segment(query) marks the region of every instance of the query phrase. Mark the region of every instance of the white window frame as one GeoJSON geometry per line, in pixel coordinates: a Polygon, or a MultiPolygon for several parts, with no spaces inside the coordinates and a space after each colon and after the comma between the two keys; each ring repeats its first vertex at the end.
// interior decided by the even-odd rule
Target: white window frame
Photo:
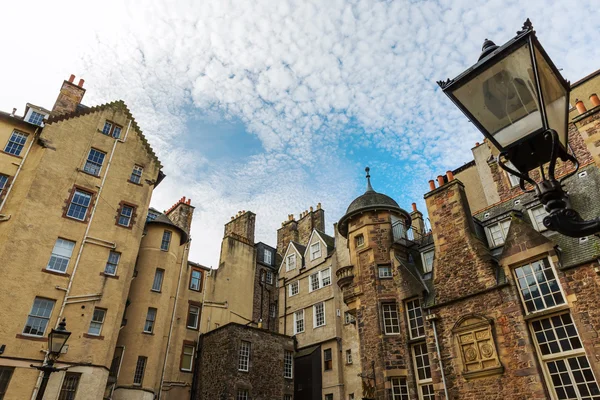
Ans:
{"type": "Polygon", "coordinates": [[[46,119],[48,114],[42,113],[36,110],[30,109],[28,113],[27,122],[28,122],[35,125],[43,127],[44,125],[44,119],[46,119]],[[40,119],[37,116],[41,116],[41,119],[38,124],[35,120],[40,119]],[[34,118],[34,114],[36,114],[36,118],[34,118]]]}
{"type": "Polygon", "coordinates": [[[423,271],[424,273],[428,273],[432,272],[433,268],[433,263],[435,255],[435,251],[436,250],[432,249],[421,253],[422,262],[423,266],[423,271]],[[431,263],[428,263],[429,256],[427,255],[431,254],[431,263]]]}
{"type": "Polygon", "coordinates": [[[294,312],[293,317],[294,326],[293,324],[294,331],[294,334],[304,333],[306,328],[305,323],[305,316],[304,309],[301,310],[298,310],[294,312]],[[298,330],[298,323],[301,322],[302,326],[301,325],[302,330],[298,330]],[[300,314],[301,318],[299,316],[300,314]]]}
{"type": "Polygon", "coordinates": [[[4,148],[5,153],[19,157],[22,152],[24,148],[28,138],[28,134],[15,130],[13,130],[4,148]],[[18,149],[18,151],[10,150],[13,148],[18,149]],[[23,143],[19,143],[23,140],[24,139],[23,143]],[[13,145],[12,148],[11,144],[13,145]]]}
{"type": "Polygon", "coordinates": [[[201,311],[200,307],[192,304],[190,304],[188,308],[188,314],[186,322],[186,327],[192,329],[197,330],[199,325],[200,315],[201,311]],[[189,325],[189,318],[192,314],[196,316],[195,321],[195,325],[189,325]],[[192,309],[197,309],[196,313],[192,313],[192,309]]]}
{"type": "Polygon", "coordinates": [[[104,273],[105,275],[116,276],[117,271],[121,256],[121,253],[113,251],[109,251],[109,256],[106,263],[104,273]],[[111,261],[111,256],[114,256],[112,255],[116,255],[116,263],[112,262],[111,261]],[[109,269],[109,265],[114,267],[114,272],[110,272],[109,269]]]}
{"type": "Polygon", "coordinates": [[[265,275],[266,281],[266,283],[272,285],[273,283],[273,272],[269,270],[267,270],[265,275]]]}
{"type": "Polygon", "coordinates": [[[495,247],[504,246],[507,234],[510,228],[510,224],[511,218],[506,218],[502,220],[490,225],[486,226],[485,229],[486,235],[490,244],[490,247],[495,248],[495,247]],[[492,234],[491,229],[496,226],[498,226],[502,235],[502,243],[497,243],[492,234]],[[504,223],[508,222],[508,224],[504,223]]]}
{"type": "Polygon", "coordinates": [[[102,331],[103,326],[106,316],[107,310],[102,308],[94,308],[91,319],[87,334],[89,335],[96,336],[100,336],[102,331]],[[96,315],[96,311],[100,311],[102,316],[101,320],[95,320],[96,315]],[[99,326],[98,333],[92,333],[91,330],[93,325],[95,326],[99,326]]]}
{"type": "Polygon", "coordinates": [[[532,224],[537,231],[542,232],[546,230],[548,230],[547,229],[543,223],[543,218],[548,215],[543,205],[540,204],[540,205],[529,208],[528,211],[532,224]],[[536,214],[540,210],[544,211],[542,212],[544,213],[538,214],[542,216],[542,221],[538,221],[536,214]]]}
{"type": "Polygon", "coordinates": [[[157,310],[158,312],[157,308],[151,307],[149,307],[147,311],[146,319],[145,319],[143,331],[145,333],[153,333],[156,322],[157,310]],[[149,322],[151,322],[150,328],[149,330],[147,329],[148,323],[149,322]],[[148,318],[151,316],[151,310],[153,310],[153,312],[152,319],[148,318]]]}
{"type": "Polygon", "coordinates": [[[309,276],[309,293],[317,290],[321,288],[320,284],[319,273],[320,272],[316,272],[310,275],[309,276]]]}
{"type": "Polygon", "coordinates": [[[300,285],[300,281],[298,279],[297,281],[290,283],[288,287],[289,287],[289,297],[295,296],[295,295],[299,294],[300,285]],[[295,288],[295,294],[293,288],[295,288]]]}
{"type": "Polygon", "coordinates": [[[357,236],[356,235],[355,242],[355,247],[358,248],[364,246],[365,243],[364,236],[365,235],[361,234],[357,236]]]}
{"type": "Polygon", "coordinates": [[[355,318],[350,312],[346,311],[344,314],[345,322],[345,324],[350,324],[355,322],[355,318]]]}
{"type": "Polygon", "coordinates": [[[145,356],[138,356],[134,373],[133,385],[140,386],[142,385],[145,373],[145,369],[147,365],[147,357],[145,356]]]}
{"type": "Polygon", "coordinates": [[[237,393],[236,400],[248,400],[250,399],[249,390],[247,389],[238,389],[237,393]]]}
{"type": "Polygon", "coordinates": [[[321,288],[332,285],[331,284],[331,266],[320,271],[319,274],[320,286],[321,288]],[[325,283],[325,278],[328,278],[328,283],[325,283]]]}
{"type": "Polygon", "coordinates": [[[58,237],[56,241],[46,268],[48,270],[60,273],[65,274],[68,268],[70,261],[76,242],[58,237]],[[62,261],[66,261],[66,265],[64,266],[64,270],[58,269],[51,267],[52,259],[57,259],[62,261]],[[68,257],[66,254],[67,247],[63,246],[66,244],[72,244],[68,257]],[[64,255],[59,253],[64,252],[64,255]],[[57,245],[59,247],[57,250],[57,245]]]}
{"type": "Polygon", "coordinates": [[[383,326],[383,330],[385,335],[400,335],[400,314],[398,308],[398,304],[395,302],[390,302],[388,303],[382,303],[381,307],[383,326]],[[394,316],[386,317],[386,313],[395,313],[396,324],[393,324],[394,316]]]}
{"type": "Polygon", "coordinates": [[[94,176],[100,176],[103,168],[103,163],[106,158],[106,153],[95,148],[91,148],[88,153],[84,166],[83,171],[94,176]],[[101,162],[89,158],[92,156],[92,152],[94,152],[102,155],[102,159],[101,162]],[[96,167],[97,169],[97,173],[93,172],[96,167]]]}
{"type": "MultiPolygon", "coordinates": [[[[511,185],[511,188],[515,188],[514,187],[519,185],[520,180],[517,176],[513,175],[507,171],[505,171],[511,185]]],[[[510,161],[506,161],[505,165],[514,170],[516,170],[516,167],[510,161]]]]}
{"type": "Polygon", "coordinates": [[[130,182],[137,184],[141,184],[144,168],[138,165],[134,165],[130,178],[130,182]]]}
{"type": "Polygon", "coordinates": [[[381,279],[386,279],[393,278],[393,270],[391,265],[387,265],[389,266],[378,266],[378,277],[381,279]]]}
{"type": "Polygon", "coordinates": [[[26,323],[23,330],[23,335],[29,336],[40,337],[44,337],[47,328],[49,323],[50,318],[52,314],[54,306],[56,302],[55,300],[41,297],[35,297],[31,308],[27,318],[26,323]],[[37,326],[36,330],[38,333],[31,333],[32,329],[27,332],[26,331],[28,327],[33,328],[34,324],[29,324],[30,320],[33,321],[41,321],[41,324],[39,323],[36,324],[37,326]],[[43,310],[48,312],[38,313],[34,313],[34,309],[36,305],[36,300],[39,300],[38,307],[38,311],[42,311],[40,305],[44,305],[43,310]],[[39,328],[43,325],[43,330],[39,333],[39,328]],[[47,307],[48,304],[51,307],[47,307]]]}
{"type": "Polygon", "coordinates": [[[409,395],[407,379],[406,377],[391,377],[390,382],[391,394],[392,400],[409,400],[409,395]]]}
{"type": "Polygon", "coordinates": [[[325,326],[326,324],[326,315],[325,302],[320,302],[314,305],[313,306],[313,329],[314,329],[325,326]],[[319,325],[317,325],[317,319],[318,321],[317,314],[317,308],[318,306],[322,306],[322,317],[323,323],[319,325]]]}
{"type": "Polygon", "coordinates": [[[193,363],[195,352],[195,346],[188,344],[184,344],[183,347],[182,351],[182,355],[181,370],[189,372],[192,371],[193,367],[193,363]],[[185,368],[183,361],[186,355],[190,356],[190,361],[189,368],[185,368]],[[186,353],[186,349],[191,349],[191,355],[190,353],[186,353]]]}
{"type": "Polygon", "coordinates": [[[426,342],[421,342],[411,346],[411,353],[413,365],[413,368],[415,372],[415,379],[417,386],[418,398],[422,400],[426,399],[423,393],[423,388],[430,385],[430,390],[433,390],[433,384],[431,368],[431,358],[427,346],[426,342]],[[417,355],[416,351],[417,347],[422,348],[422,346],[425,346],[425,352],[427,359],[428,363],[427,367],[423,362],[421,369],[425,371],[426,369],[428,370],[429,378],[419,379],[419,369],[417,361],[417,355]]]}
{"type": "Polygon", "coordinates": [[[425,338],[425,332],[424,317],[422,309],[419,298],[414,298],[406,301],[405,303],[406,317],[408,322],[409,334],[409,338],[413,339],[425,338]],[[413,330],[419,331],[420,327],[423,331],[423,334],[413,336],[413,330]],[[414,316],[411,316],[410,311],[414,311],[414,316]],[[418,323],[420,318],[420,324],[418,323]]]}
{"type": "Polygon", "coordinates": [[[152,284],[151,289],[151,291],[156,292],[161,292],[162,290],[162,286],[164,278],[165,270],[161,268],[156,268],[155,273],[152,284]],[[158,288],[155,288],[156,280],[159,275],[159,270],[160,272],[160,278],[158,288]]]}
{"type": "Polygon", "coordinates": [[[291,379],[293,379],[293,352],[288,350],[284,350],[284,378],[291,379]]]}
{"type": "Polygon", "coordinates": [[[321,253],[321,243],[318,241],[310,245],[310,247],[311,261],[320,258],[322,254],[321,253]]]}
{"type": "MultiPolygon", "coordinates": [[[[525,264],[520,265],[512,269],[514,278],[521,301],[525,310],[527,315],[538,313],[538,312],[550,310],[567,304],[567,298],[559,279],[556,268],[550,256],[545,258],[534,260],[529,262],[525,264]],[[535,263],[540,262],[544,263],[544,260],[547,260],[561,294],[563,302],[562,303],[558,303],[553,306],[547,307],[547,306],[541,309],[537,309],[533,311],[529,311],[527,304],[523,295],[521,286],[517,272],[517,270],[526,266],[530,266],[535,263]]],[[[541,293],[539,286],[539,282],[535,273],[534,275],[535,281],[539,292],[541,293]]],[[[545,306],[546,301],[542,298],[545,306]]]]}
{"type": "Polygon", "coordinates": [[[249,371],[251,351],[251,342],[242,340],[240,343],[238,362],[238,371],[247,372],[249,371]]]}
{"type": "Polygon", "coordinates": [[[296,267],[296,254],[291,254],[286,257],[286,271],[290,271],[295,269],[296,267]]]}
{"type": "Polygon", "coordinates": [[[272,254],[271,250],[267,249],[264,249],[264,262],[270,265],[272,264],[272,254]]]}
{"type": "Polygon", "coordinates": [[[269,314],[271,318],[276,318],[277,316],[277,305],[276,303],[272,303],[268,306],[270,307],[269,314]]]}

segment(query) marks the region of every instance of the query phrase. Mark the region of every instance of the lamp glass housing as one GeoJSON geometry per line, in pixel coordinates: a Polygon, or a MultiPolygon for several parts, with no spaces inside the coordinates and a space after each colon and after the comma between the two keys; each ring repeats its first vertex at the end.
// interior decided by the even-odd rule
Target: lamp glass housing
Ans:
{"type": "Polygon", "coordinates": [[[66,343],[71,334],[71,332],[64,330],[56,329],[52,329],[48,336],[49,338],[49,352],[55,355],[61,354],[62,349],[66,343]]]}
{"type": "Polygon", "coordinates": [[[520,47],[481,71],[466,83],[456,89],[452,93],[457,100],[467,109],[485,131],[486,136],[490,136],[503,148],[507,148],[543,128],[543,117],[540,107],[533,62],[531,57],[530,44],[526,42],[520,47]]]}

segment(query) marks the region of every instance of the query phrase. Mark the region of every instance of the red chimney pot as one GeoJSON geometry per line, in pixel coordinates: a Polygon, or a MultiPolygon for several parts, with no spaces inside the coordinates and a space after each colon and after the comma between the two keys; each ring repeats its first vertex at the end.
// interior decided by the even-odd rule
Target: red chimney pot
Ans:
{"type": "Polygon", "coordinates": [[[446,176],[449,183],[451,181],[454,180],[454,178],[453,171],[447,171],[446,174],[446,176]]]}
{"type": "Polygon", "coordinates": [[[78,85],[79,87],[83,87],[84,81],[84,79],[80,79],[78,85]]]}
{"type": "Polygon", "coordinates": [[[600,106],[600,99],[597,95],[596,93],[593,93],[589,98],[591,102],[594,107],[600,106]]]}
{"type": "Polygon", "coordinates": [[[71,83],[72,83],[74,82],[75,76],[74,74],[71,74],[68,81],[71,83]]]}
{"type": "Polygon", "coordinates": [[[440,187],[444,185],[444,179],[442,175],[439,175],[437,178],[438,183],[439,187],[440,187]]]}
{"type": "Polygon", "coordinates": [[[435,181],[433,180],[429,180],[429,184],[430,190],[434,190],[435,188],[435,181]]]}
{"type": "Polygon", "coordinates": [[[581,100],[577,100],[576,98],[576,107],[580,115],[586,112],[587,110],[585,106],[581,100]]]}
{"type": "Polygon", "coordinates": [[[417,207],[416,203],[413,202],[412,204],[412,208],[413,212],[416,212],[417,211],[417,207]]]}

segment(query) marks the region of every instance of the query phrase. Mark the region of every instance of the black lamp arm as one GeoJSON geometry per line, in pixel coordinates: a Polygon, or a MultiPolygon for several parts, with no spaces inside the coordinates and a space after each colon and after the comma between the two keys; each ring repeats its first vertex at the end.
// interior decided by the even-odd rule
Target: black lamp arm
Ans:
{"type": "Polygon", "coordinates": [[[507,158],[507,153],[503,152],[497,156],[497,162],[500,166],[503,169],[512,175],[519,177],[519,185],[522,190],[527,193],[534,191],[536,189],[526,190],[525,186],[525,182],[529,183],[535,188],[537,188],[537,184],[529,175],[525,175],[516,170],[509,167],[504,163],[502,161],[502,157],[507,158]]]}

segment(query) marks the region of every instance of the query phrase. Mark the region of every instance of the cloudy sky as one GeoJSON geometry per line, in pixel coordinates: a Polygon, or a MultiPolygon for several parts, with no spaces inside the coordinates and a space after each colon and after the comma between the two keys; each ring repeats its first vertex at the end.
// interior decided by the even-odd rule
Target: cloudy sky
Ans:
{"type": "Polygon", "coordinates": [[[26,101],[51,109],[62,81],[72,73],[86,81],[86,106],[122,98],[128,105],[165,166],[166,179],[156,190],[151,204],[162,211],[183,195],[191,198],[196,207],[191,260],[217,267],[223,224],[240,209],[257,213],[257,240],[275,245],[277,229],[290,213],[296,214],[320,202],[325,210],[329,233],[352,199],[364,191],[364,166],[371,166],[374,188],[393,197],[407,210],[413,200],[423,209],[428,180],[471,160],[470,148],[482,138],[436,87],[436,80],[455,76],[477,60],[485,37],[501,44],[511,38],[529,16],[542,43],[566,78],[573,82],[600,68],[600,55],[596,42],[600,29],[600,12],[596,1],[503,0],[499,1],[445,0],[350,1],[338,0],[269,0],[109,1],[34,1],[4,3],[0,34],[4,54],[0,79],[0,110],[23,112],[26,101]]]}

